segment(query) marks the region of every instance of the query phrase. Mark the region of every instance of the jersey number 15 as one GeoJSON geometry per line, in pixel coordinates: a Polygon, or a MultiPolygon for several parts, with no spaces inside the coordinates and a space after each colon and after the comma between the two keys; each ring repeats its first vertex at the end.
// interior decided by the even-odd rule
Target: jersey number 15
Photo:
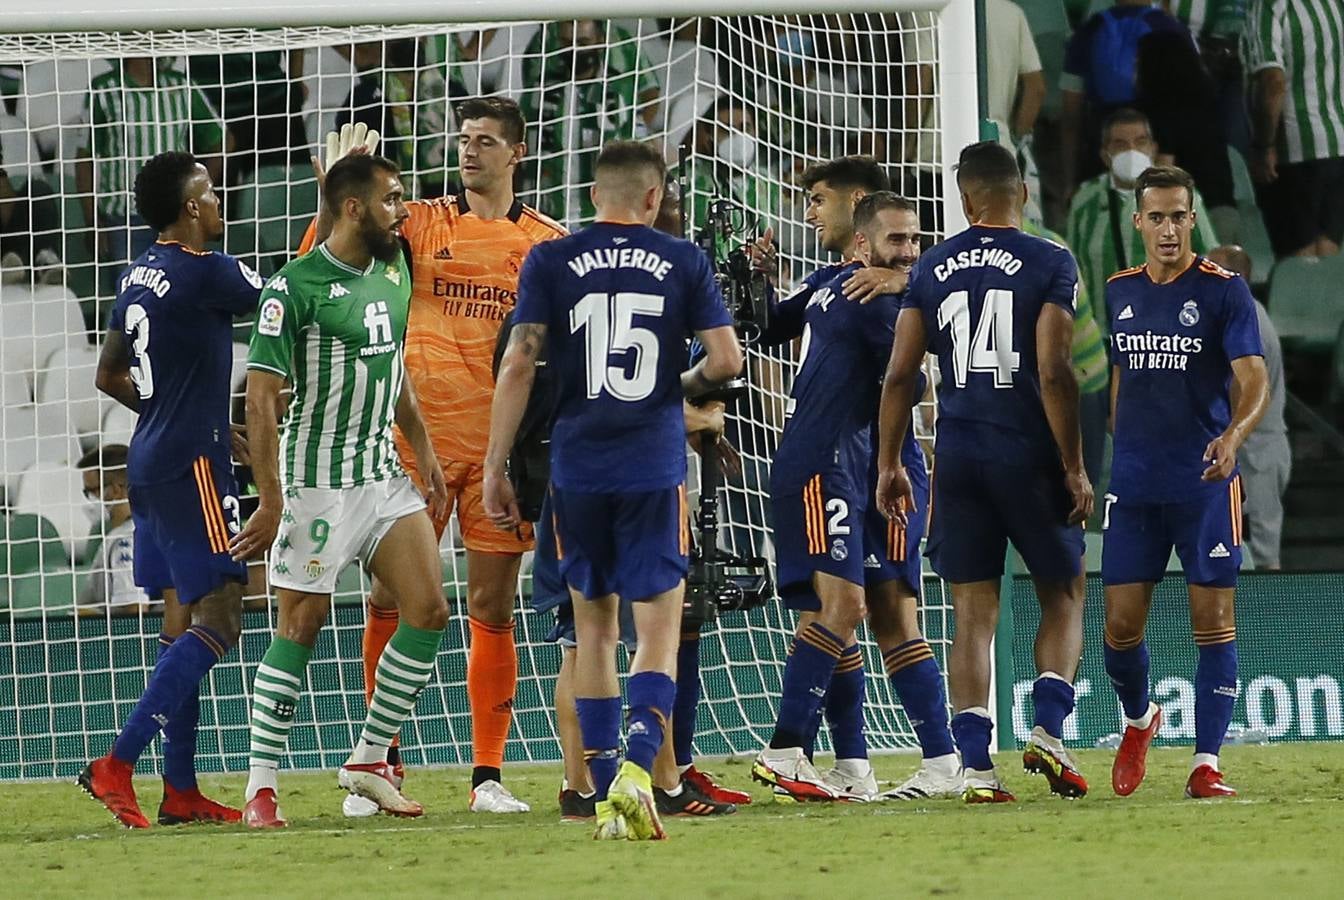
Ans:
{"type": "Polygon", "coordinates": [[[984,372],[993,374],[995,389],[1012,388],[1014,375],[1020,368],[1020,355],[1013,347],[1013,291],[1001,289],[991,289],[986,292],[974,335],[970,333],[969,291],[957,291],[948,295],[938,306],[938,324],[940,330],[951,327],[954,382],[958,388],[966,387],[969,372],[984,372]]]}
{"type": "Polygon", "coordinates": [[[585,330],[585,359],[587,398],[596,400],[603,391],[621,401],[636,402],[648,398],[656,387],[658,359],[660,350],[657,333],[634,324],[634,315],[661,317],[665,301],[663,296],[632,292],[620,292],[615,294],[591,293],[584,296],[570,311],[570,334],[585,330]],[[633,365],[610,365],[611,354],[633,352],[633,365]]]}

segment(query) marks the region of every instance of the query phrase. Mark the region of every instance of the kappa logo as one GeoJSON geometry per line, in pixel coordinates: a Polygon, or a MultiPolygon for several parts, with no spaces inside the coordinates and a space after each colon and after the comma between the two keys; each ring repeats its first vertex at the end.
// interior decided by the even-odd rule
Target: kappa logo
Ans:
{"type": "Polygon", "coordinates": [[[1135,316],[1131,305],[1127,305],[1117,316],[1117,320],[1126,320],[1131,319],[1135,316]]]}
{"type": "Polygon", "coordinates": [[[350,292],[342,285],[338,283],[334,283],[330,286],[329,295],[329,299],[333,299],[348,296],[350,292]]]}
{"type": "Polygon", "coordinates": [[[434,260],[443,261],[453,260],[453,256],[449,247],[445,246],[439,248],[434,252],[433,257],[434,260]]]}
{"type": "Polygon", "coordinates": [[[864,560],[863,566],[867,569],[871,568],[872,569],[880,568],[881,564],[874,554],[869,554],[864,560]]]}
{"type": "Polygon", "coordinates": [[[1211,559],[1221,559],[1230,557],[1231,554],[1223,543],[1220,542],[1209,552],[1208,557],[1211,559]]]}
{"type": "Polygon", "coordinates": [[[1178,315],[1178,320],[1184,326],[1191,327],[1199,323],[1200,315],[1195,299],[1189,299],[1183,305],[1178,315]]]}

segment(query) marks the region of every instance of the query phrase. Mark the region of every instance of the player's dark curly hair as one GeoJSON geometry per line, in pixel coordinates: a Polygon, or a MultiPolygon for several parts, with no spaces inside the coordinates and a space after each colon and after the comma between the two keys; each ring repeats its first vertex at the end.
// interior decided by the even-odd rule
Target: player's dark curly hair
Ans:
{"type": "Polygon", "coordinates": [[[147,161],[136,176],[134,190],[136,210],[144,221],[157,231],[162,231],[178,220],[184,201],[185,184],[195,173],[198,161],[190,152],[168,151],[159,154],[147,161]]]}
{"type": "Polygon", "coordinates": [[[991,140],[970,144],[961,151],[957,167],[957,183],[963,190],[972,182],[1001,191],[1019,191],[1022,183],[1022,174],[1015,155],[998,142],[991,140]]]}
{"type": "Polygon", "coordinates": [[[888,190],[890,186],[889,178],[880,163],[873,156],[859,155],[848,155],[812,165],[805,170],[802,176],[802,184],[805,190],[810,190],[817,184],[824,181],[830,188],[842,190],[863,190],[868,193],[888,190]]]}
{"type": "Polygon", "coordinates": [[[525,121],[517,101],[500,95],[467,99],[457,106],[457,116],[459,121],[469,119],[488,118],[500,123],[505,137],[509,142],[515,144],[523,142],[525,138],[525,121]]]}

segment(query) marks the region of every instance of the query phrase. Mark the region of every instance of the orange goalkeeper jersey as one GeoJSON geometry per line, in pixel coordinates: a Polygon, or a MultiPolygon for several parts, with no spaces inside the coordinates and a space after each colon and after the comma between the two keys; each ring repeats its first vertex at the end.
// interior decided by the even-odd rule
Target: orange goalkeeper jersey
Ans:
{"type": "MultiPolygon", "coordinates": [[[[406,366],[437,456],[442,461],[482,463],[486,452],[494,382],[492,360],[499,327],[516,302],[519,273],[525,256],[535,244],[567,234],[557,222],[516,201],[503,218],[484,220],[471,211],[464,195],[406,202],[410,216],[401,229],[412,250],[413,289],[405,342],[406,366]]],[[[396,436],[404,461],[415,462],[399,430],[396,436]]]]}

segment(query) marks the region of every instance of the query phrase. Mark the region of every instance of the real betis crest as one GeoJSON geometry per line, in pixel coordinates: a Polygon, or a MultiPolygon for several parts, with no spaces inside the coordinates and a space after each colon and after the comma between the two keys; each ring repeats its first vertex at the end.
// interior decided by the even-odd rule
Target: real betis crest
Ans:
{"type": "Polygon", "coordinates": [[[385,274],[386,278],[395,285],[399,286],[401,279],[399,268],[389,265],[388,264],[385,274]]]}

